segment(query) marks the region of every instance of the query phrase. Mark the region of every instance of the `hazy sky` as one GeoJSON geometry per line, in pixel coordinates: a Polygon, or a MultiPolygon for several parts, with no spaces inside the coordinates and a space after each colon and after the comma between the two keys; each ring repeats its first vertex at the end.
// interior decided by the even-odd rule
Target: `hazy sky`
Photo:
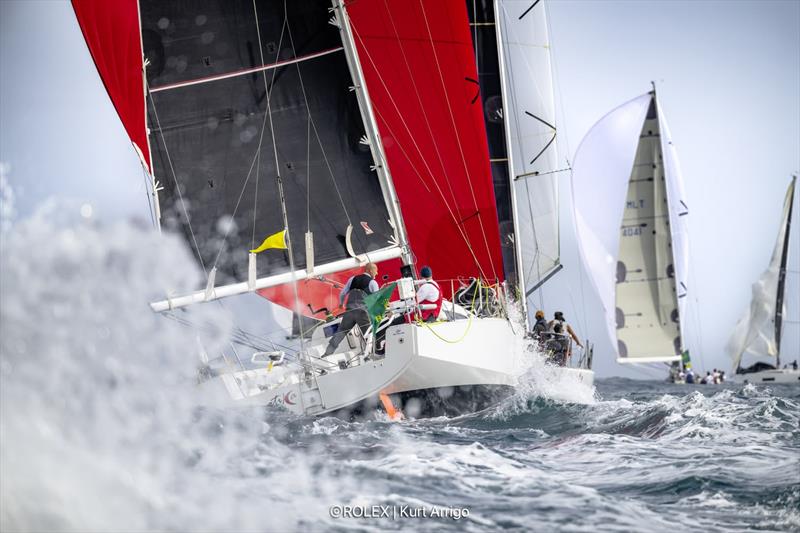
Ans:
{"type": "MultiPolygon", "coordinates": [[[[731,367],[723,348],[733,327],[749,303],[751,284],[767,265],[777,233],[782,199],[791,174],[800,170],[800,1],[769,1],[593,1],[561,0],[548,2],[558,91],[560,152],[571,159],[583,135],[605,112],[648,90],[653,79],[680,158],[691,212],[692,310],[688,338],[696,362],[705,367],[731,367]]],[[[68,1],[55,0],[24,1],[2,0],[0,4],[0,161],[10,164],[10,180],[17,196],[18,210],[24,214],[48,195],[71,196],[92,204],[96,215],[105,220],[134,215],[149,220],[141,167],[97,74],[68,1]]],[[[601,339],[603,329],[597,301],[584,275],[582,285],[566,196],[562,194],[564,270],[548,285],[543,297],[548,312],[561,307],[581,335],[601,339]]],[[[608,342],[599,339],[595,356],[597,375],[659,376],[659,372],[626,369],[612,361],[608,342]]],[[[793,232],[793,248],[800,249],[800,231],[793,232]]]]}

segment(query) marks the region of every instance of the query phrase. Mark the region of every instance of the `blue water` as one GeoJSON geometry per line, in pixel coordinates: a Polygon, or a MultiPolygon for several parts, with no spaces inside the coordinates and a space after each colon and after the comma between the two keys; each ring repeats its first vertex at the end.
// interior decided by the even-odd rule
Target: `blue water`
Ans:
{"type": "MultiPolygon", "coordinates": [[[[356,423],[332,418],[304,418],[262,408],[220,408],[195,386],[197,345],[195,332],[151,313],[146,303],[169,289],[185,291],[203,280],[177,237],[159,237],[138,224],[105,225],[80,216],[77,208],[50,205],[33,218],[3,225],[0,290],[0,531],[135,531],[158,530],[229,531],[443,531],[523,530],[544,531],[660,531],[799,530],[800,522],[800,389],[789,386],[691,386],[619,379],[599,380],[594,392],[569,382],[549,383],[529,374],[516,395],[486,411],[452,418],[391,422],[382,417],[356,423]]],[[[233,320],[225,306],[207,305],[197,315],[217,326],[203,341],[209,351],[225,349],[233,320]]]]}

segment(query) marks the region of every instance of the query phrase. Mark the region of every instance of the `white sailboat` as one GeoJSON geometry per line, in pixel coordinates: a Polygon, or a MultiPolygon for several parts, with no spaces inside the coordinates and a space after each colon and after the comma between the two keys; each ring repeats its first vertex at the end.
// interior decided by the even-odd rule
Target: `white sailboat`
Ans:
{"type": "Polygon", "coordinates": [[[793,176],[785,196],[778,235],[769,265],[757,282],[752,285],[752,297],[749,310],[738,323],[728,345],[728,351],[733,360],[734,379],[739,382],[766,383],[800,383],[800,371],[797,366],[800,352],[800,312],[798,308],[799,272],[790,268],[790,253],[798,254],[797,238],[792,244],[791,235],[792,217],[795,203],[797,177],[793,176]],[[783,360],[784,368],[780,368],[783,360]]]}
{"type": "Polygon", "coordinates": [[[606,326],[619,363],[670,363],[679,361],[684,350],[682,318],[685,314],[687,287],[688,253],[686,220],[688,212],[677,158],[670,133],[654,90],[614,109],[593,126],[580,145],[575,157],[573,174],[575,212],[579,246],[586,269],[600,297],[605,311],[606,326]]]}
{"type": "MultiPolygon", "coordinates": [[[[477,408],[516,385],[525,330],[509,318],[487,146],[480,109],[472,107],[474,87],[464,83],[464,73],[476,70],[464,1],[360,4],[314,0],[286,3],[206,0],[187,10],[153,1],[134,0],[85,8],[76,0],[75,9],[101,75],[151,178],[155,212],[159,221],[183,232],[209,279],[205,289],[151,303],[152,310],[164,312],[252,291],[312,318],[320,318],[335,308],[335,287],[370,261],[397,277],[397,299],[387,305],[392,288],[369,314],[373,324],[364,331],[353,327],[331,357],[324,354],[342,318],[318,322],[311,332],[301,331],[300,349],[260,350],[246,364],[227,357],[223,366],[205,370],[205,376],[219,378],[232,398],[242,402],[281,406],[301,414],[322,414],[380,400],[388,411],[415,405],[435,413],[477,408]],[[423,264],[431,265],[446,298],[437,322],[391,323],[391,318],[419,314],[413,278],[423,264]],[[105,56],[119,37],[139,36],[139,53],[106,65],[105,56]],[[137,118],[126,120],[128,108],[143,110],[148,104],[146,125],[137,118]],[[258,256],[253,251],[265,235],[266,253],[258,256]],[[297,247],[298,235],[305,234],[305,248],[297,247]],[[423,72],[430,74],[430,84],[417,79],[423,72]],[[459,276],[476,280],[461,287],[459,276]],[[124,75],[108,75],[126,64],[124,75]]],[[[591,370],[564,369],[591,386],[591,370]]],[[[205,363],[215,359],[200,351],[205,363]]]]}

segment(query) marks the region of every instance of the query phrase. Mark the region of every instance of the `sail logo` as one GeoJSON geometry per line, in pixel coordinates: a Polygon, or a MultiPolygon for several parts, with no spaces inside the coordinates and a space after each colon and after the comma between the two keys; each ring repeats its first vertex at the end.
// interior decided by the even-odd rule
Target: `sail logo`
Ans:
{"type": "Polygon", "coordinates": [[[640,199],[636,200],[628,200],[626,203],[626,209],[643,209],[645,206],[645,200],[643,199],[640,199]]]}

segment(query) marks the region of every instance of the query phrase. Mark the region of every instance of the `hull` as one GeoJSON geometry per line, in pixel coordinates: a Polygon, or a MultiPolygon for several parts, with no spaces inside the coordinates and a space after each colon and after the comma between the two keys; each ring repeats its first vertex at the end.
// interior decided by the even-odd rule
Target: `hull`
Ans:
{"type": "Polygon", "coordinates": [[[774,369],[744,374],[735,374],[734,381],[738,383],[751,383],[760,384],[764,383],[791,384],[800,385],[800,370],[786,369],[774,369]]]}
{"type": "MultiPolygon", "coordinates": [[[[285,370],[285,376],[276,375],[277,382],[270,386],[265,369],[234,372],[221,376],[230,396],[239,403],[255,404],[282,407],[298,414],[311,415],[333,414],[348,417],[364,415],[382,407],[380,395],[387,395],[395,407],[412,417],[452,416],[481,410],[512,394],[524,369],[525,340],[521,331],[515,330],[505,318],[472,318],[429,324],[402,324],[388,328],[386,339],[386,355],[381,358],[359,358],[353,354],[361,349],[353,345],[353,351],[337,353],[338,360],[356,361],[347,368],[332,364],[326,373],[313,380],[302,376],[299,370],[285,370]]],[[[573,374],[590,387],[593,383],[594,374],[590,369],[560,368],[566,374],[573,374]]]]}

